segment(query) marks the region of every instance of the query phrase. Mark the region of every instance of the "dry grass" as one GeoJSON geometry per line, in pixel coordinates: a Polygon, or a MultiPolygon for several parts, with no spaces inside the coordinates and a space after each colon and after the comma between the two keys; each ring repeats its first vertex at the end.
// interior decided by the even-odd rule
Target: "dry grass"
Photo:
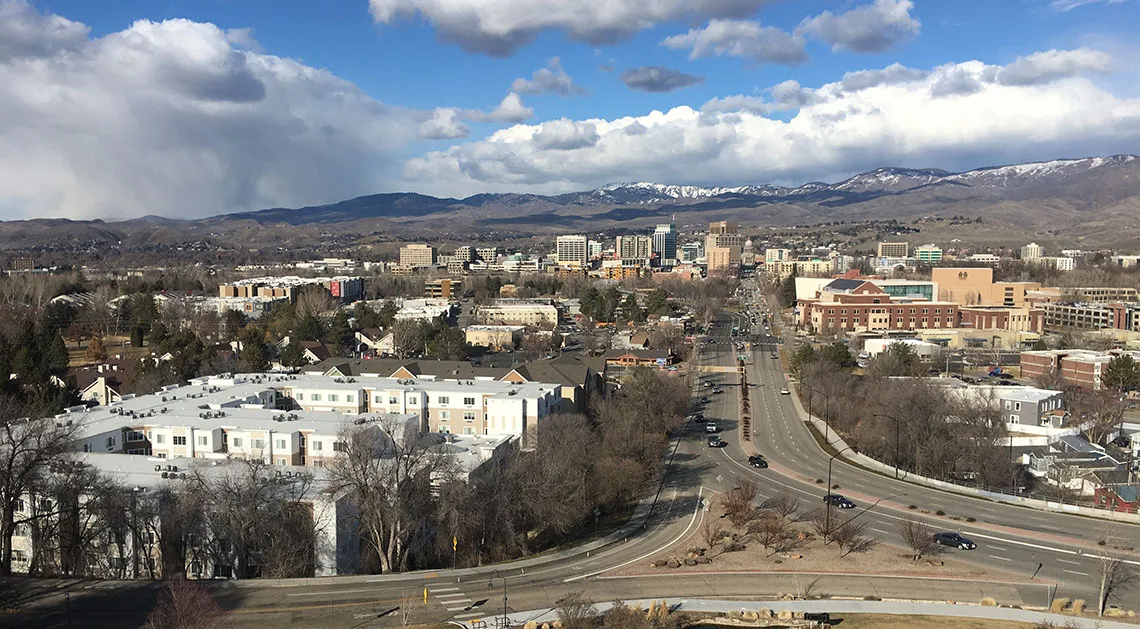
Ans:
{"type": "Polygon", "coordinates": [[[850,614],[836,615],[844,619],[840,626],[844,629],[1033,629],[1032,623],[979,619],[970,619],[935,616],[912,616],[890,615],[850,614]]]}

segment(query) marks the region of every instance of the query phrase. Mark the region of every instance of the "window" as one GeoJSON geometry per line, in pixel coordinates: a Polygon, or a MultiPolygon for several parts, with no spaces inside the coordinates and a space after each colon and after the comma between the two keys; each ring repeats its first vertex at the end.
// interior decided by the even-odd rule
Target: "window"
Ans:
{"type": "Polygon", "coordinates": [[[463,413],[463,418],[465,422],[474,422],[476,418],[476,414],[472,411],[468,411],[463,413]]]}
{"type": "Polygon", "coordinates": [[[383,396],[378,394],[374,396],[374,403],[378,405],[383,403],[383,396]]]}
{"type": "Polygon", "coordinates": [[[187,438],[184,436],[173,436],[173,445],[179,446],[183,446],[187,445],[187,438]]]}
{"type": "Polygon", "coordinates": [[[474,435],[475,433],[474,428],[472,427],[465,427],[464,430],[464,434],[467,435],[474,435]]]}
{"type": "Polygon", "coordinates": [[[164,452],[157,452],[155,456],[160,459],[166,459],[168,455],[164,452]]]}
{"type": "Polygon", "coordinates": [[[339,395],[337,394],[329,394],[328,399],[328,401],[333,402],[338,402],[339,400],[339,395]]]}
{"type": "Polygon", "coordinates": [[[304,394],[300,392],[299,391],[296,395],[296,399],[299,401],[303,401],[304,399],[304,394]]]}
{"type": "Polygon", "coordinates": [[[321,401],[322,398],[320,393],[315,393],[311,395],[312,402],[313,401],[321,401]]]}
{"type": "Polygon", "coordinates": [[[209,440],[207,436],[198,436],[198,440],[197,441],[199,446],[207,446],[209,440]]]}
{"type": "Polygon", "coordinates": [[[354,398],[354,394],[346,394],[346,402],[351,403],[355,402],[354,398]]]}
{"type": "Polygon", "coordinates": [[[1021,409],[1021,404],[1020,402],[1016,402],[1015,405],[1015,409],[1016,411],[1020,411],[1021,409]]]}
{"type": "Polygon", "coordinates": [[[132,430],[128,432],[126,441],[130,442],[141,441],[145,440],[145,434],[139,431],[132,430]]]}
{"type": "Polygon", "coordinates": [[[450,412],[448,411],[439,411],[439,419],[443,420],[447,420],[450,419],[450,412]]]}
{"type": "Polygon", "coordinates": [[[445,425],[439,425],[438,428],[438,432],[442,434],[450,434],[450,430],[449,426],[445,425]]]}
{"type": "Polygon", "coordinates": [[[389,400],[389,404],[392,405],[397,405],[399,402],[398,398],[394,397],[390,397],[389,400]]]}
{"type": "Polygon", "coordinates": [[[284,466],[288,464],[286,458],[282,458],[280,457],[275,459],[275,464],[280,466],[284,466]]]}
{"type": "Polygon", "coordinates": [[[415,397],[409,397],[408,400],[408,405],[413,406],[417,404],[417,398],[415,397]]]}
{"type": "Polygon", "coordinates": [[[199,561],[192,561],[190,565],[190,571],[191,575],[196,576],[200,576],[202,571],[201,562],[199,561]]]}
{"type": "Polygon", "coordinates": [[[341,441],[333,441],[333,448],[334,452],[346,452],[346,443],[341,441]]]}
{"type": "Polygon", "coordinates": [[[284,450],[287,448],[286,439],[275,439],[275,448],[279,450],[284,450]]]}
{"type": "Polygon", "coordinates": [[[323,442],[315,440],[312,443],[312,449],[315,451],[323,451],[323,442]]]}
{"type": "Polygon", "coordinates": [[[258,439],[254,438],[256,439],[251,439],[251,448],[260,450],[265,448],[265,439],[258,439]]]}
{"type": "Polygon", "coordinates": [[[106,447],[109,448],[114,448],[116,444],[116,438],[114,437],[107,437],[106,440],[106,447]]]}
{"type": "Polygon", "coordinates": [[[234,441],[232,445],[236,448],[241,448],[243,442],[242,438],[238,437],[234,437],[232,441],[234,441]]]}
{"type": "Polygon", "coordinates": [[[445,396],[440,396],[438,399],[438,403],[441,405],[445,405],[449,404],[449,397],[445,396]]]}
{"type": "Polygon", "coordinates": [[[324,466],[324,461],[319,459],[317,459],[313,461],[313,466],[319,468],[323,468],[324,466]]]}
{"type": "Polygon", "coordinates": [[[165,435],[161,434],[156,435],[155,442],[158,444],[165,444],[165,435]]]}
{"type": "Polygon", "coordinates": [[[475,398],[473,397],[464,397],[463,402],[466,405],[470,406],[475,404],[475,398]]]}

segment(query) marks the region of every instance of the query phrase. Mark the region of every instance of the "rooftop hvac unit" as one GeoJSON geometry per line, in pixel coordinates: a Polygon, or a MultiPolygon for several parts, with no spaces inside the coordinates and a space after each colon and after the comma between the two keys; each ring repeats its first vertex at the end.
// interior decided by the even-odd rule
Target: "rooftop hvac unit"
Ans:
{"type": "Polygon", "coordinates": [[[156,471],[157,472],[162,470],[162,466],[160,465],[155,465],[154,471],[156,471]]]}
{"type": "Polygon", "coordinates": [[[161,474],[161,478],[165,479],[169,477],[169,473],[165,471],[164,470],[161,474]]]}

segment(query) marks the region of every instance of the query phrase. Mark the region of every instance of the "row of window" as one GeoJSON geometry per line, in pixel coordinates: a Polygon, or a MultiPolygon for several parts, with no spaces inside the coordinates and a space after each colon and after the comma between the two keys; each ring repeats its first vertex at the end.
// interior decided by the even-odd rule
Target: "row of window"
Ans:
{"type": "MultiPolygon", "coordinates": [[[[835,308],[827,308],[827,315],[835,315],[837,310],[841,310],[839,314],[848,315],[848,308],[839,309],[835,308]]],[[[891,309],[876,308],[878,309],[870,309],[873,314],[890,313],[891,309]]],[[[905,308],[894,309],[894,314],[899,315],[905,314],[905,308]]],[[[865,309],[851,308],[851,314],[860,314],[865,309]]],[[[934,314],[942,314],[942,307],[934,308],[934,314]]],[[[922,314],[930,314],[930,308],[922,308],[922,314]]],[[[917,314],[917,308],[909,308],[911,315],[917,314]]],[[[946,314],[953,314],[953,308],[946,308],[946,314]]]]}
{"type": "MultiPolygon", "coordinates": [[[[310,396],[310,401],[319,402],[324,400],[325,395],[320,393],[312,393],[310,396]]],[[[340,402],[340,394],[331,393],[327,395],[327,402],[340,402]]],[[[349,394],[345,394],[345,403],[355,403],[355,394],[349,394]]],[[[304,393],[298,392],[295,397],[299,401],[304,401],[304,393]]]]}

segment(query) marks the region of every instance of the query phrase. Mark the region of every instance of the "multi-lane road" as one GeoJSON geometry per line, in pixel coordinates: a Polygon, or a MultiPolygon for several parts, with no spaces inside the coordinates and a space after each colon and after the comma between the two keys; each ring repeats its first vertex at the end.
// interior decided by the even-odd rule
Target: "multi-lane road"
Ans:
{"type": "MultiPolygon", "coordinates": [[[[820,508],[829,459],[805,425],[803,412],[781,388],[791,388],[780,362],[769,357],[778,348],[774,336],[753,345],[747,364],[752,410],[752,440],[741,439],[737,350],[729,333],[734,324],[749,332],[746,316],[726,313],[710,332],[713,343],[699,343],[692,362],[699,377],[697,398],[710,397],[698,410],[719,423],[726,448],[708,448],[703,423],[689,426],[680,437],[658,499],[643,527],[621,540],[589,552],[579,549],[496,566],[404,574],[281,581],[265,580],[212,584],[234,627],[378,627],[449,620],[494,619],[505,607],[511,612],[547,608],[566,595],[577,591],[596,600],[690,597],[762,598],[799,590],[811,576],[783,573],[680,573],[645,569],[650,559],[695,533],[704,515],[701,502],[716,492],[729,491],[743,479],[756,479],[763,499],[785,491],[800,500],[804,510],[820,508]],[[772,464],[767,470],[747,466],[747,455],[759,452],[772,464]],[[710,394],[703,385],[705,380],[722,386],[722,394],[710,394]],[[642,575],[618,575],[618,568],[641,568],[642,575]],[[380,619],[376,615],[394,608],[400,609],[380,619]]],[[[899,481],[835,460],[831,481],[859,507],[841,512],[866,520],[869,532],[883,541],[900,544],[900,522],[914,516],[941,530],[958,530],[978,543],[976,551],[951,551],[959,559],[1007,573],[992,580],[933,580],[844,574],[844,565],[818,579],[819,592],[834,595],[976,601],[987,594],[1010,604],[1046,605],[1056,585],[1058,595],[1094,599],[1101,566],[1097,541],[1106,534],[1103,522],[993,503],[899,481]],[[963,522],[931,515],[939,509],[963,522]]],[[[77,593],[69,602],[29,619],[28,626],[63,627],[81,617],[85,626],[130,626],[153,597],[139,595],[140,584],[110,583],[77,593]]],[[[1140,527],[1116,524],[1110,532],[1115,543],[1140,547],[1140,527]]],[[[1140,599],[1126,592],[1122,604],[1135,605],[1140,599]]]]}

